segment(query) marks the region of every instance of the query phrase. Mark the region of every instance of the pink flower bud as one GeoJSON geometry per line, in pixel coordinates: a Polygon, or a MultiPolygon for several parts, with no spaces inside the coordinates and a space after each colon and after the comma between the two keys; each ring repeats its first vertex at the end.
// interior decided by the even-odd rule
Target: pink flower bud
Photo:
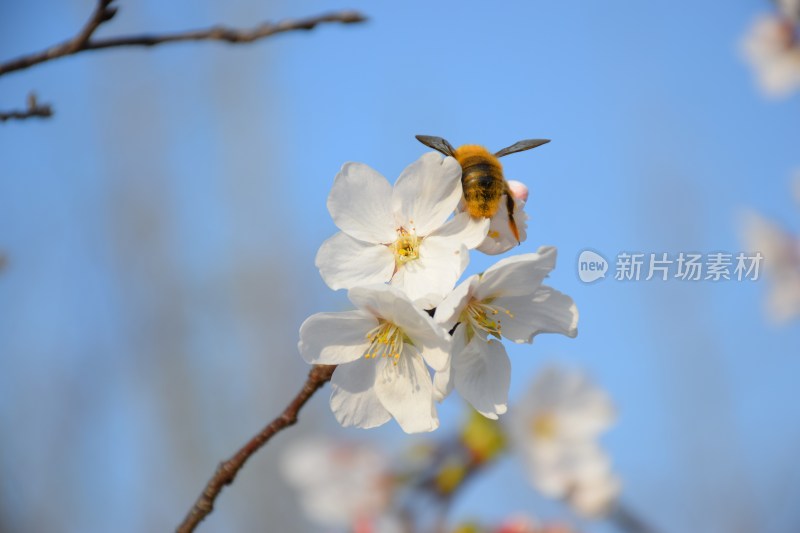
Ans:
{"type": "Polygon", "coordinates": [[[508,183],[512,196],[517,199],[524,201],[527,201],[528,195],[528,189],[526,185],[521,182],[513,180],[509,180],[508,183]]]}

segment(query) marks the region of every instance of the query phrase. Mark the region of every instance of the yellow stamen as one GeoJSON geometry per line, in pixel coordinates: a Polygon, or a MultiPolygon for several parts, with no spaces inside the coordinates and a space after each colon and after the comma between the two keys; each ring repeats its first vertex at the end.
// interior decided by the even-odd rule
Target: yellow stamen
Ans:
{"type": "Polygon", "coordinates": [[[467,306],[460,318],[460,321],[469,324],[473,330],[477,329],[486,332],[487,335],[492,335],[500,339],[502,327],[500,313],[505,314],[512,319],[515,316],[509,310],[497,305],[492,305],[491,300],[477,301],[473,300],[467,306]]]}
{"type": "Polygon", "coordinates": [[[394,359],[393,364],[397,365],[399,359],[403,352],[404,345],[408,340],[401,330],[395,325],[389,322],[379,320],[379,324],[367,333],[366,337],[371,343],[363,356],[368,359],[380,357],[394,359]]]}
{"type": "Polygon", "coordinates": [[[405,230],[403,227],[398,230],[398,238],[391,246],[394,253],[397,265],[400,266],[408,262],[419,258],[419,248],[422,238],[405,230]]]}

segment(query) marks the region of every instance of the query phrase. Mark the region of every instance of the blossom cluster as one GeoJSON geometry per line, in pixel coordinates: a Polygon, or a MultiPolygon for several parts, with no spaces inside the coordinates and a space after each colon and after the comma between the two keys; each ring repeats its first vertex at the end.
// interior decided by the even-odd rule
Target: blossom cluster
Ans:
{"type": "MultiPolygon", "coordinates": [[[[467,267],[471,249],[494,255],[504,253],[519,243],[512,237],[504,201],[493,218],[472,218],[464,209],[460,167],[456,159],[429,152],[406,168],[393,186],[368,165],[347,162],[335,178],[326,206],[340,231],[322,243],[315,260],[324,282],[333,290],[346,289],[355,310],[312,315],[300,326],[299,350],[306,363],[338,365],[332,376],[331,408],[341,425],[368,428],[379,426],[394,418],[406,433],[432,431],[439,425],[435,404],[455,389],[485,417],[494,418],[506,412],[511,365],[501,339],[529,344],[538,333],[551,332],[576,336],[578,314],[573,299],[541,283],[555,265],[556,248],[543,246],[536,252],[504,258],[481,274],[472,275],[455,286],[467,267]]],[[[522,241],[526,235],[523,194],[516,197],[515,221],[522,241]]]]}
{"type": "MultiPolygon", "coordinates": [[[[345,529],[355,533],[428,531],[431,522],[441,525],[442,515],[448,509],[434,507],[434,516],[429,515],[430,501],[448,501],[462,492],[463,486],[498,462],[510,451],[527,467],[518,469],[543,496],[565,501],[574,513],[584,518],[597,519],[610,515],[617,498],[621,483],[610,468],[610,461],[599,447],[598,436],[614,419],[614,411],[607,393],[589,380],[583,372],[571,368],[548,365],[539,372],[522,401],[511,409],[512,416],[499,421],[489,419],[472,410],[456,434],[434,441],[419,441],[406,450],[387,451],[387,446],[372,442],[319,438],[300,441],[288,449],[282,462],[284,477],[298,493],[301,506],[309,520],[327,528],[345,529]]],[[[565,520],[562,527],[544,527],[532,520],[516,517],[497,526],[457,521],[452,533],[569,532],[565,520]]]]}

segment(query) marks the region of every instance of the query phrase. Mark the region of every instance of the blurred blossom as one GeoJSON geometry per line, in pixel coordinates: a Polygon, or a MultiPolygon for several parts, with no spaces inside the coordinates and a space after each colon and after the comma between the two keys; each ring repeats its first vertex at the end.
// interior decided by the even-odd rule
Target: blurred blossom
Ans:
{"type": "Polygon", "coordinates": [[[743,237],[750,250],[761,252],[764,258],[764,268],[772,284],[767,301],[767,313],[779,323],[800,316],[800,239],[757,213],[747,213],[744,222],[743,237]]]}
{"type": "Polygon", "coordinates": [[[545,525],[526,515],[522,515],[509,518],[505,520],[498,525],[493,527],[484,527],[478,524],[472,523],[465,523],[460,525],[453,529],[453,533],[572,533],[572,529],[564,525],[558,524],[553,524],[545,525]]]}
{"type": "Polygon", "coordinates": [[[516,343],[531,343],[535,335],[546,332],[559,333],[572,337],[577,335],[578,310],[571,298],[541,283],[555,266],[557,252],[554,247],[541,247],[537,253],[519,255],[501,260],[480,275],[471,276],[452,291],[437,307],[434,319],[448,331],[453,330],[452,356],[449,365],[442,371],[437,371],[434,381],[436,400],[441,400],[455,388],[480,414],[493,419],[506,412],[507,406],[511,364],[504,346],[499,340],[504,337],[516,343]]]}
{"type": "Polygon", "coordinates": [[[781,13],[786,19],[795,23],[800,22],[800,0],[776,0],[781,13]]]}
{"type": "MultiPolygon", "coordinates": [[[[770,15],[763,15],[756,19],[752,27],[743,42],[743,50],[747,60],[755,71],[760,86],[767,95],[774,96],[784,96],[800,88],[800,46],[797,33],[797,21],[784,16],[770,15]]],[[[792,9],[787,6],[786,10],[792,9]]]]}
{"type": "Polygon", "coordinates": [[[550,366],[540,372],[528,392],[515,410],[511,430],[515,445],[525,461],[532,484],[545,495],[565,500],[581,515],[595,517],[604,514],[613,503],[620,489],[620,483],[612,471],[609,458],[600,448],[597,441],[601,433],[608,429],[615,417],[612,403],[606,392],[594,385],[581,372],[550,366]]]}
{"type": "Polygon", "coordinates": [[[464,213],[449,219],[462,197],[459,166],[455,159],[432,152],[424,155],[405,169],[393,188],[383,176],[368,166],[360,163],[346,163],[336,177],[328,201],[328,208],[332,218],[341,231],[322,243],[315,261],[325,282],[334,290],[376,283],[388,282],[406,291],[411,299],[427,308],[434,307],[455,284],[469,262],[468,251],[482,242],[488,229],[488,221],[475,219],[464,213]]]}
{"type": "Polygon", "coordinates": [[[619,494],[621,487],[620,479],[612,471],[610,459],[599,448],[589,449],[577,453],[578,463],[575,469],[571,488],[567,501],[578,514],[589,517],[598,517],[607,513],[619,494]]]}
{"type": "Polygon", "coordinates": [[[318,439],[298,442],[284,454],[282,469],[284,477],[300,494],[300,502],[303,510],[311,520],[323,526],[350,527],[357,532],[376,531],[373,527],[390,505],[394,486],[389,471],[389,459],[381,450],[365,443],[346,442],[318,439]]]}
{"type": "Polygon", "coordinates": [[[495,531],[495,533],[541,533],[542,529],[540,529],[536,521],[530,517],[524,516],[517,516],[509,519],[502,523],[495,531]]]}
{"type": "Polygon", "coordinates": [[[331,379],[332,390],[330,405],[338,421],[344,426],[370,428],[382,425],[394,417],[405,432],[411,433],[435,430],[440,425],[433,397],[433,385],[426,363],[439,372],[449,365],[450,337],[427,314],[412,303],[404,292],[388,285],[375,285],[368,287],[355,287],[347,295],[358,310],[311,315],[301,326],[298,348],[303,359],[310,364],[338,365],[331,379]]]}
{"type": "Polygon", "coordinates": [[[558,524],[554,524],[552,525],[546,525],[541,528],[537,533],[574,533],[574,530],[570,527],[564,525],[558,524]]]}
{"type": "Polygon", "coordinates": [[[353,525],[352,529],[352,533],[408,533],[408,530],[400,519],[393,515],[381,515],[366,519],[360,520],[353,525]]]}

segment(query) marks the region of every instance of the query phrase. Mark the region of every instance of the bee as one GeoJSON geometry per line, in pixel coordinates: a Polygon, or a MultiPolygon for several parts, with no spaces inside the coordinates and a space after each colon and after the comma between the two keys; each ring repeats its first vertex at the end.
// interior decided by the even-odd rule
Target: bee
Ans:
{"type": "Polygon", "coordinates": [[[472,217],[492,217],[497,213],[503,195],[505,194],[509,220],[509,226],[514,236],[519,244],[519,233],[513,217],[515,203],[507,182],[503,175],[502,166],[498,159],[510,154],[531,149],[550,142],[548,139],[540,139],[522,140],[493,154],[480,145],[463,145],[456,149],[444,138],[434,136],[418,135],[415,137],[423,144],[448,156],[454,157],[462,167],[462,185],[466,210],[472,217]]]}

